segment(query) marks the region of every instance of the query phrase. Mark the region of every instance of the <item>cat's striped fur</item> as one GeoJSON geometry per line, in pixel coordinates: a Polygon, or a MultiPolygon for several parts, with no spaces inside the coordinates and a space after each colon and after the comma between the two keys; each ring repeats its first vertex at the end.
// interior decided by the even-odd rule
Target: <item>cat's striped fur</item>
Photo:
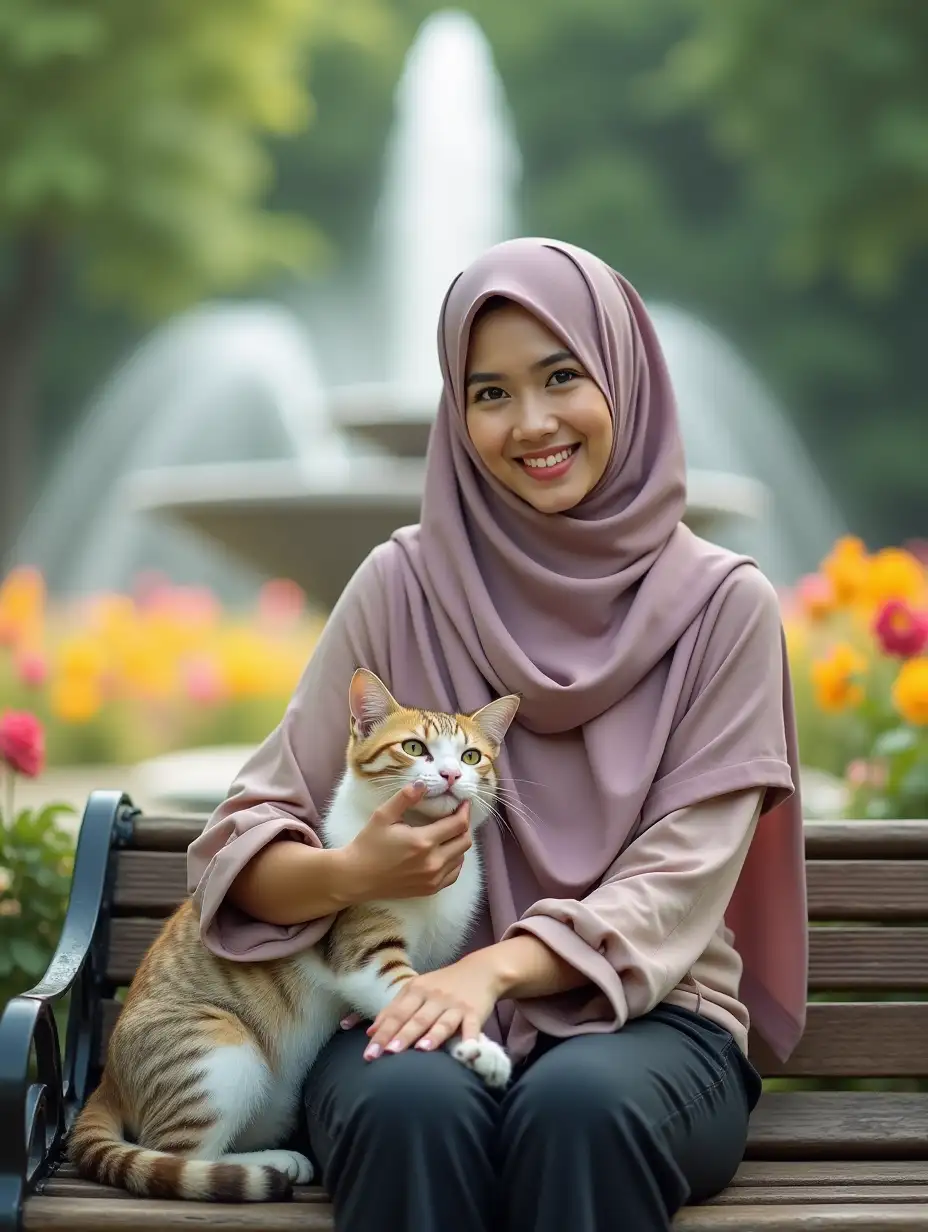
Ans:
{"type": "MultiPolygon", "coordinates": [[[[79,1116],[69,1139],[69,1153],[84,1177],[145,1196],[227,1201],[261,1201],[285,1197],[293,1183],[311,1180],[311,1163],[296,1152],[280,1149],[294,1126],[302,1083],[319,1050],[349,1010],[373,1018],[417,972],[446,964],[459,950],[479,902],[482,884],[478,848],[471,848],[456,882],[428,898],[363,904],[342,911],[322,942],[294,957],[242,964],[217,957],[201,945],[196,908],[190,899],[171,917],[141,964],[111,1038],[103,1080],[79,1116]]],[[[501,698],[472,715],[448,715],[400,707],[376,675],[359,668],[350,688],[351,730],[344,773],[323,823],[323,842],[332,848],[346,845],[360,832],[376,807],[411,780],[424,779],[430,792],[408,820],[426,822],[451,813],[464,798],[471,801],[471,827],[479,826],[494,809],[497,785],[494,761],[519,704],[516,697],[501,698]]],[[[501,1048],[484,1036],[450,1045],[450,1052],[494,1086],[508,1081],[510,1062],[501,1048]]]]}

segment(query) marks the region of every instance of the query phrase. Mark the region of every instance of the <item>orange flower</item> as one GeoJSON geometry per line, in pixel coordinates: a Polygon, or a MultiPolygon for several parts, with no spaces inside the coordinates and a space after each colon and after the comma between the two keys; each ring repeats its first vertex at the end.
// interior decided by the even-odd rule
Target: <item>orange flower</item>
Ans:
{"type": "Polygon", "coordinates": [[[866,695],[859,679],[867,669],[867,660],[849,644],[843,643],[834,647],[828,656],[813,663],[811,667],[811,675],[818,705],[825,711],[837,712],[860,705],[866,695]]]}
{"type": "Polygon", "coordinates": [[[891,600],[900,600],[916,604],[928,593],[928,575],[919,560],[909,552],[896,548],[886,548],[876,553],[870,560],[866,583],[867,599],[875,606],[879,606],[891,600]]]}
{"type": "Polygon", "coordinates": [[[0,628],[4,644],[13,644],[28,636],[34,641],[38,640],[43,622],[46,596],[44,579],[37,569],[25,565],[11,570],[0,586],[0,628]]]}
{"type": "Polygon", "coordinates": [[[821,572],[831,584],[836,602],[840,605],[849,605],[858,601],[864,594],[868,576],[870,562],[863,543],[858,537],[846,536],[837,541],[831,552],[822,563],[821,572]]]}
{"type": "Polygon", "coordinates": [[[901,668],[892,689],[893,703],[900,714],[908,723],[919,726],[928,725],[928,656],[907,661],[901,668]]]}

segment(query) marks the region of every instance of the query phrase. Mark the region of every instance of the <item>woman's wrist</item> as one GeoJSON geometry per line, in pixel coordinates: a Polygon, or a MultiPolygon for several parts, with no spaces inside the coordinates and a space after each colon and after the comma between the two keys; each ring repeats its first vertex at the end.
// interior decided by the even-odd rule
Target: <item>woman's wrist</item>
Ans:
{"type": "Polygon", "coordinates": [[[551,995],[587,984],[587,978],[558,955],[543,942],[529,933],[523,933],[500,941],[480,952],[488,967],[496,999],[521,999],[551,995]]]}

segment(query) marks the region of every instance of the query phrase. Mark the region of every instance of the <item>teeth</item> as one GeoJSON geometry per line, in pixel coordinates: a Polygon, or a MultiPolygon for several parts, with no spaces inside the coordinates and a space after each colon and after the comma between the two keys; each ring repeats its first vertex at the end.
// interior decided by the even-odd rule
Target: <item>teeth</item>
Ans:
{"type": "Polygon", "coordinates": [[[546,456],[542,458],[522,458],[524,465],[530,468],[539,468],[552,467],[568,459],[573,451],[573,447],[546,456]]]}

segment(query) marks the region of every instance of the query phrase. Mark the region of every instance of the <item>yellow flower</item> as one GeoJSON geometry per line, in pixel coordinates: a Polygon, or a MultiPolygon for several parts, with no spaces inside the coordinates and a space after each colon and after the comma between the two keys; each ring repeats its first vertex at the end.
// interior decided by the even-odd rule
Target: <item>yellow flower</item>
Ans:
{"type": "Polygon", "coordinates": [[[76,634],[63,640],[58,646],[57,665],[62,675],[70,678],[91,681],[98,679],[103,673],[106,663],[106,656],[101,642],[96,638],[87,634],[76,634]]]}
{"type": "Polygon", "coordinates": [[[102,695],[97,682],[81,675],[76,676],[62,675],[55,683],[52,690],[50,702],[52,711],[63,722],[76,724],[88,722],[96,716],[102,706],[102,695]]]}
{"type": "Polygon", "coordinates": [[[0,866],[0,895],[7,893],[12,885],[12,874],[8,868],[0,866]]]}
{"type": "Polygon", "coordinates": [[[811,675],[818,705],[825,711],[837,712],[860,705],[866,695],[859,679],[867,669],[867,660],[846,642],[834,647],[828,656],[813,663],[811,667],[811,675]]]}
{"type": "Polygon", "coordinates": [[[908,660],[901,668],[892,689],[893,703],[900,714],[910,724],[922,726],[928,725],[928,656],[908,660]]]}
{"type": "Polygon", "coordinates": [[[912,603],[918,603],[928,591],[928,576],[922,564],[909,552],[896,548],[887,548],[878,552],[871,558],[866,584],[866,597],[876,608],[895,598],[912,603]]]}
{"type": "Polygon", "coordinates": [[[856,602],[864,592],[869,570],[869,558],[863,543],[858,537],[846,536],[836,542],[831,552],[821,564],[821,573],[831,584],[836,602],[840,605],[849,605],[856,602]]]}

